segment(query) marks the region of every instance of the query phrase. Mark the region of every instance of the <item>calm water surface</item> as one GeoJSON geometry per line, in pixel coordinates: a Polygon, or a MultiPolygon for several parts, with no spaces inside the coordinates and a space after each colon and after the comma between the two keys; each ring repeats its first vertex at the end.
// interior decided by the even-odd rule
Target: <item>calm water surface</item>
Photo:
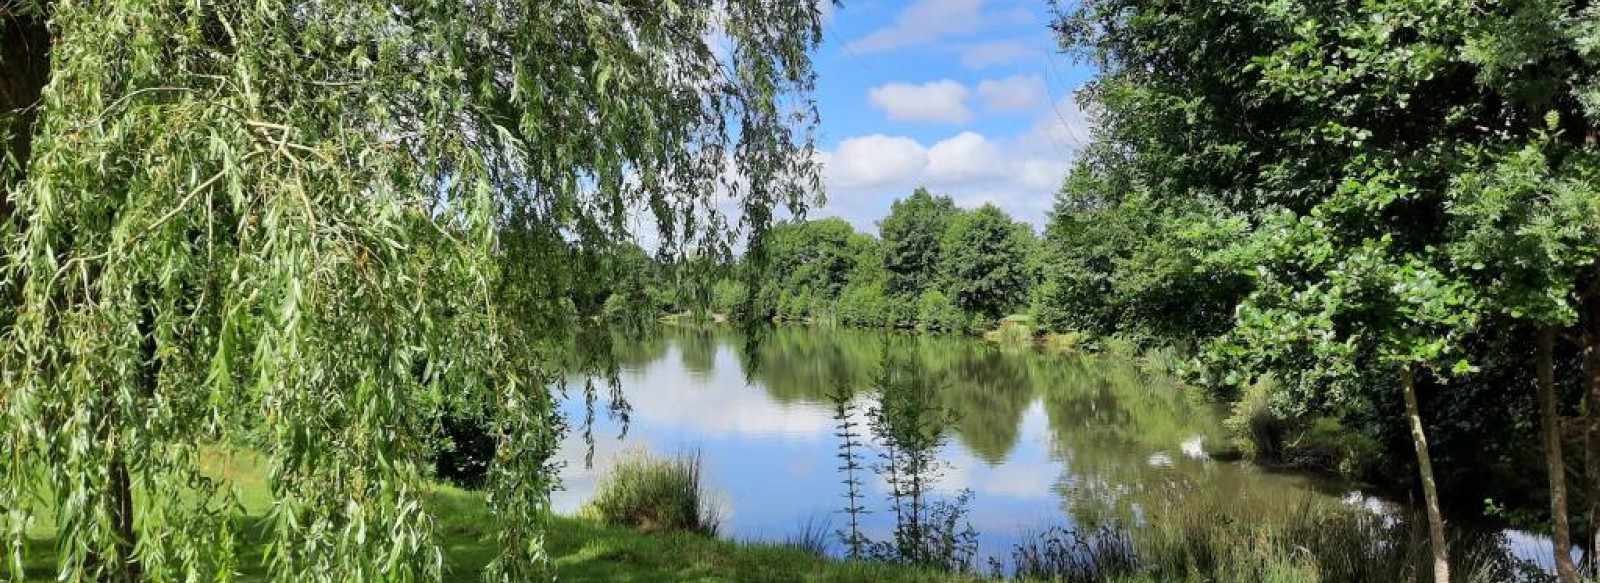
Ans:
{"type": "MultiPolygon", "coordinates": [[[[807,520],[830,520],[835,529],[846,522],[838,511],[844,504],[830,391],[854,386],[861,409],[871,401],[871,379],[887,349],[899,353],[936,386],[936,401],[954,416],[941,457],[946,465],[936,487],[945,496],[971,491],[969,520],[979,535],[979,557],[1004,556],[1028,533],[1053,526],[1090,527],[1107,522],[1138,523],[1144,513],[1192,496],[1207,495],[1247,505],[1253,499],[1303,498],[1307,502],[1382,505],[1350,489],[1296,474],[1274,473],[1248,464],[1212,459],[1227,443],[1218,412],[1162,375],[1146,372],[1137,360],[1104,356],[1045,355],[1031,350],[1008,350],[970,339],[792,327],[777,328],[753,350],[732,332],[667,327],[659,336],[619,344],[620,385],[632,412],[628,424],[599,412],[594,423],[593,464],[585,464],[590,448],[578,431],[562,447],[564,489],[553,496],[557,512],[572,513],[591,498],[598,477],[619,454],[641,450],[664,456],[699,451],[723,518],[722,536],[778,542],[797,533],[807,520]]],[[[886,483],[867,475],[865,481],[867,535],[886,540],[893,527],[886,483]]],[[[572,419],[583,419],[584,399],[576,394],[564,405],[572,419]]]]}

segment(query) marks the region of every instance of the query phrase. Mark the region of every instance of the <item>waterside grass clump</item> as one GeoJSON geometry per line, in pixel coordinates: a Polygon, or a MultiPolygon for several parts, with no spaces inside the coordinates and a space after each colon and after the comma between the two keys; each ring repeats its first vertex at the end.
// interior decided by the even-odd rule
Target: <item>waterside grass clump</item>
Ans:
{"type": "MultiPolygon", "coordinates": [[[[1088,533],[1072,529],[1054,527],[1031,534],[1013,548],[1011,569],[1012,579],[1020,581],[1050,581],[1058,583],[1094,583],[1114,581],[1133,575],[1138,570],[1138,556],[1129,533],[1121,529],[1106,527],[1088,533]]],[[[996,578],[1000,578],[1006,568],[996,560],[992,565],[996,578]]]]}
{"type": "Polygon", "coordinates": [[[644,532],[679,531],[715,536],[720,522],[702,479],[702,463],[698,453],[666,458],[655,457],[642,453],[631,453],[620,457],[598,484],[594,497],[587,510],[591,515],[607,525],[633,528],[644,532]]]}
{"type": "MultiPolygon", "coordinates": [[[[1432,580],[1431,559],[1425,521],[1415,515],[1379,513],[1351,505],[1316,503],[1309,500],[1225,500],[1199,495],[1172,508],[1154,511],[1150,524],[1133,532],[1140,581],[1206,581],[1214,583],[1277,582],[1309,583],[1420,582],[1432,580]]],[[[1496,534],[1459,530],[1451,543],[1452,580],[1469,583],[1549,582],[1550,578],[1536,566],[1508,555],[1496,534]]]]}

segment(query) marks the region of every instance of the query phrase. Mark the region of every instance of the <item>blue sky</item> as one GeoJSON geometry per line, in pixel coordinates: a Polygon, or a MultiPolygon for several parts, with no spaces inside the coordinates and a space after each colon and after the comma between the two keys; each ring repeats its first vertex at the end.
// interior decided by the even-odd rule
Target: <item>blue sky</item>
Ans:
{"type": "Polygon", "coordinates": [[[848,0],[842,8],[826,7],[825,42],[815,57],[819,77],[816,96],[822,117],[819,139],[828,202],[811,216],[840,216],[871,232],[892,201],[920,185],[953,197],[965,207],[991,201],[1018,218],[1040,227],[1076,150],[1086,138],[1086,125],[1071,96],[1094,72],[1060,52],[1050,30],[1051,10],[1046,0],[848,0]]]}

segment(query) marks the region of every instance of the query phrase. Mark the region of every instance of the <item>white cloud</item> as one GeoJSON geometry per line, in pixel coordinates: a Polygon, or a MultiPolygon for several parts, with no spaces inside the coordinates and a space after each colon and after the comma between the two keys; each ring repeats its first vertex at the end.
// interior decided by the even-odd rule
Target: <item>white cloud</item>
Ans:
{"type": "Polygon", "coordinates": [[[923,177],[931,183],[952,184],[993,177],[1005,171],[1006,166],[1000,146],[977,133],[965,132],[935,144],[928,151],[928,163],[923,177]]]}
{"type": "Polygon", "coordinates": [[[1045,108],[1028,131],[1011,138],[996,138],[967,130],[926,146],[912,138],[869,135],[845,140],[832,150],[820,153],[828,201],[813,215],[844,217],[861,229],[872,230],[894,199],[904,197],[920,185],[955,198],[963,207],[992,202],[1015,217],[1041,227],[1077,151],[1087,138],[1087,120],[1070,99],[1045,108]]]}
{"type": "Polygon", "coordinates": [[[848,50],[863,54],[893,50],[929,43],[951,35],[967,34],[978,30],[983,22],[982,8],[986,0],[918,0],[900,12],[891,24],[847,45],[848,50]]]}
{"type": "Polygon", "coordinates": [[[1037,75],[1016,75],[1004,78],[985,80],[979,83],[977,90],[978,95],[983,101],[987,110],[1001,112],[1029,111],[1049,102],[1049,92],[1043,78],[1037,75]]]}
{"type": "Polygon", "coordinates": [[[927,149],[913,139],[902,137],[892,137],[877,134],[844,140],[834,151],[821,153],[827,183],[846,189],[874,188],[903,183],[916,178],[927,165],[928,157],[927,149]]]}
{"type": "Polygon", "coordinates": [[[970,69],[983,69],[1043,57],[1043,50],[1024,42],[1009,39],[978,42],[962,48],[960,57],[963,65],[970,69]]]}
{"type": "Polygon", "coordinates": [[[963,123],[970,121],[972,115],[966,103],[970,92],[966,86],[953,80],[946,79],[919,85],[900,83],[891,83],[869,90],[868,100],[876,108],[885,112],[892,121],[963,123]]]}

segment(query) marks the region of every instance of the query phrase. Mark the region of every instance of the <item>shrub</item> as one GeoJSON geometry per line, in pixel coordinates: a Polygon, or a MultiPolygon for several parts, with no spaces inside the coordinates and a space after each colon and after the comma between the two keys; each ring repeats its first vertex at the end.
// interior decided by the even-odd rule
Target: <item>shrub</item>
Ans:
{"type": "Polygon", "coordinates": [[[1011,346],[1023,346],[1030,345],[1035,338],[1034,331],[1031,325],[1025,322],[1009,320],[1002,320],[998,328],[985,334],[986,337],[1002,345],[1011,346]]]}
{"type": "Polygon", "coordinates": [[[648,532],[661,531],[682,531],[715,535],[719,525],[719,518],[711,505],[702,481],[701,462],[698,454],[662,459],[639,453],[623,455],[600,481],[588,511],[607,525],[629,527],[648,532]]]}
{"type": "Polygon", "coordinates": [[[960,310],[950,298],[940,291],[935,289],[930,289],[922,294],[917,300],[917,314],[916,319],[920,328],[931,330],[939,330],[948,331],[960,329],[964,323],[964,317],[960,310]]]}
{"type": "Polygon", "coordinates": [[[1284,418],[1275,413],[1270,406],[1271,396],[1277,387],[1271,377],[1264,377],[1245,388],[1224,424],[1233,433],[1235,442],[1244,456],[1258,462],[1333,472],[1349,477],[1359,478],[1366,475],[1374,462],[1383,456],[1382,449],[1378,442],[1369,436],[1349,428],[1333,417],[1284,418]]]}
{"type": "Polygon", "coordinates": [[[1064,332],[1047,333],[1044,337],[1044,345],[1046,350],[1052,352],[1076,352],[1082,347],[1086,339],[1085,335],[1079,332],[1068,331],[1064,332]]]}
{"type": "Polygon", "coordinates": [[[1270,404],[1270,394],[1275,385],[1271,377],[1263,377],[1245,388],[1238,401],[1234,403],[1231,413],[1224,422],[1225,427],[1232,433],[1235,443],[1245,457],[1253,461],[1278,463],[1282,460],[1286,422],[1272,411],[1270,404]]]}
{"type": "Polygon", "coordinates": [[[896,328],[914,328],[917,323],[917,307],[913,297],[908,296],[892,295],[886,298],[884,312],[885,326],[896,328]]]}
{"type": "Polygon", "coordinates": [[[966,319],[965,329],[969,331],[981,332],[995,328],[998,322],[997,318],[992,317],[979,313],[974,313],[969,315],[966,319]]]}
{"type": "Polygon", "coordinates": [[[733,315],[744,302],[747,294],[747,287],[744,283],[730,279],[721,279],[713,287],[711,308],[715,313],[723,315],[733,315]]]}
{"type": "Polygon", "coordinates": [[[1286,448],[1286,456],[1291,465],[1335,472],[1350,477],[1359,477],[1367,474],[1369,467],[1382,456],[1381,446],[1369,436],[1345,427],[1338,419],[1330,417],[1315,417],[1295,435],[1286,448]]]}
{"type": "Polygon", "coordinates": [[[841,295],[836,311],[840,323],[847,325],[865,327],[880,327],[889,325],[887,309],[888,299],[879,285],[863,285],[849,288],[841,295]]]}

